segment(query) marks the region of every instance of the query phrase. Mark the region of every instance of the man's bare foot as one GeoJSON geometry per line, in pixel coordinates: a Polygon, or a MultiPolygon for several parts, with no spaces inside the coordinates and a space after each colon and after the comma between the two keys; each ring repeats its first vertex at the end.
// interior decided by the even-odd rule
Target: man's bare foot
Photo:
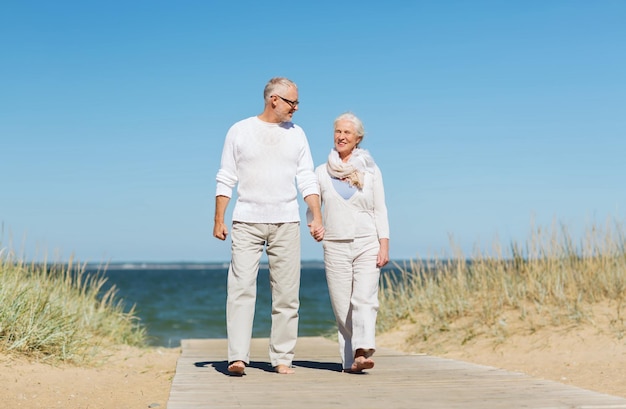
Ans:
{"type": "Polygon", "coordinates": [[[234,376],[241,376],[245,374],[245,363],[242,361],[235,361],[228,365],[228,373],[234,376]]]}
{"type": "Polygon", "coordinates": [[[367,358],[364,356],[359,356],[355,358],[354,362],[351,367],[350,371],[355,373],[359,373],[366,369],[370,369],[374,367],[375,363],[374,362],[371,358],[367,358]]]}
{"type": "Polygon", "coordinates": [[[295,372],[296,371],[292,368],[288,366],[283,364],[280,364],[274,367],[275,371],[279,374],[294,374],[295,372]]]}

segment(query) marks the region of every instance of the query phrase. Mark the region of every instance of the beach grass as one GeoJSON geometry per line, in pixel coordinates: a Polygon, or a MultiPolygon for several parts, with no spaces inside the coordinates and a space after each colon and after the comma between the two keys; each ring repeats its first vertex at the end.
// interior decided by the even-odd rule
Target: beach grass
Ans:
{"type": "Polygon", "coordinates": [[[534,226],[526,243],[513,242],[506,246],[496,241],[488,252],[478,249],[468,258],[458,249],[453,249],[453,255],[444,255],[425,260],[419,258],[401,265],[381,276],[380,307],[377,324],[379,333],[401,327],[410,328],[409,341],[427,343],[445,333],[449,339],[455,339],[460,345],[479,337],[488,337],[500,343],[512,334],[530,334],[544,327],[573,327],[584,323],[593,325],[599,305],[603,314],[609,314],[609,327],[605,329],[621,340],[626,332],[624,312],[626,297],[626,255],[623,225],[609,220],[604,226],[594,224],[587,228],[578,243],[574,241],[566,226],[556,223],[546,228],[534,226]]]}
{"type": "Polygon", "coordinates": [[[0,352],[21,354],[40,359],[76,362],[87,362],[104,347],[123,344],[143,347],[146,342],[146,331],[135,314],[134,308],[127,310],[122,300],[118,299],[115,285],[105,289],[106,278],[100,273],[86,274],[84,267],[72,260],[68,263],[57,264],[39,263],[29,263],[16,259],[9,250],[0,250],[0,352]]]}

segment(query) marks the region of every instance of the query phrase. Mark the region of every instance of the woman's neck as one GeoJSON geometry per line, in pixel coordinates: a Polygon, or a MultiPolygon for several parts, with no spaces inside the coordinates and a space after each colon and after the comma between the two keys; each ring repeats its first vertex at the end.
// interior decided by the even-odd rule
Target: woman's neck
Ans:
{"type": "Polygon", "coordinates": [[[342,156],[343,155],[339,155],[340,158],[342,162],[347,163],[349,160],[352,154],[352,151],[348,153],[342,156]]]}

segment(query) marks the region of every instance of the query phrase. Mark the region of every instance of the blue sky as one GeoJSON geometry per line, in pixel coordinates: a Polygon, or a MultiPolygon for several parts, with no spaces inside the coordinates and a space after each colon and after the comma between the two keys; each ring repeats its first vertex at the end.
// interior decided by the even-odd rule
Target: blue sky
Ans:
{"type": "MultiPolygon", "coordinates": [[[[235,121],[261,113],[263,85],[273,76],[286,76],[298,83],[301,105],[293,120],[305,129],[316,165],[323,162],[332,146],[332,121],[338,114],[351,110],[363,120],[367,132],[362,147],[371,151],[384,175],[391,230],[391,258],[400,260],[450,253],[452,241],[469,255],[476,248],[489,249],[493,242],[527,241],[533,225],[549,226],[553,221],[567,225],[574,235],[592,224],[626,218],[626,24],[626,1],[393,1],[386,2],[328,1],[277,3],[258,2],[156,1],[4,1],[0,7],[0,195],[1,247],[9,247],[27,259],[67,260],[71,255],[84,262],[121,261],[229,261],[230,245],[212,238],[215,182],[225,132],[235,121]]],[[[321,246],[303,234],[303,260],[322,259],[321,246]]]]}

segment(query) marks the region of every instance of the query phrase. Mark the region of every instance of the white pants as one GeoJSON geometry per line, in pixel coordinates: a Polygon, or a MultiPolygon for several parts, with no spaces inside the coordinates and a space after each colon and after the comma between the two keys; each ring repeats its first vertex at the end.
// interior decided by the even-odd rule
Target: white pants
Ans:
{"type": "Polygon", "coordinates": [[[300,277],[300,230],[299,223],[257,224],[234,222],[232,229],[232,258],[228,275],[227,311],[228,357],[229,362],[240,360],[249,363],[250,345],[251,341],[256,300],[257,279],[261,255],[265,246],[268,257],[272,298],[272,320],[270,338],[269,354],[272,366],[292,364],[297,339],[300,277]]]}
{"type": "Polygon", "coordinates": [[[370,236],[353,240],[337,241],[323,241],[325,267],[330,297],[338,328],[338,337],[340,353],[344,369],[349,369],[354,361],[354,356],[357,349],[371,350],[370,355],[375,349],[375,332],[377,312],[379,307],[378,292],[380,269],[375,266],[380,245],[376,236],[370,236]]]}

